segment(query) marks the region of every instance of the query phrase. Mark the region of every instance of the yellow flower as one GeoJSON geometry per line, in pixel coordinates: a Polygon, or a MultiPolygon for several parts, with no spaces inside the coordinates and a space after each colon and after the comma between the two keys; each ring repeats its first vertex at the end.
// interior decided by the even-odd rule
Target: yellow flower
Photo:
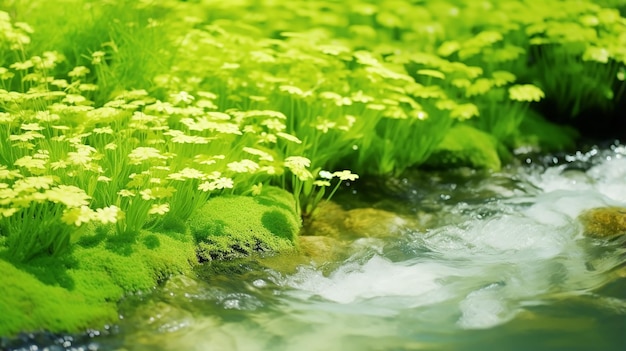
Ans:
{"type": "Polygon", "coordinates": [[[97,65],[102,63],[102,60],[106,54],[105,52],[101,51],[96,51],[91,54],[92,58],[92,64],[97,65]]]}
{"type": "Polygon", "coordinates": [[[112,128],[108,126],[105,127],[95,128],[94,127],[93,132],[96,134],[113,134],[114,132],[112,128]]]}
{"type": "Polygon", "coordinates": [[[286,167],[291,168],[303,168],[310,167],[311,162],[308,158],[300,156],[290,156],[285,159],[284,164],[286,167]]]}
{"type": "Polygon", "coordinates": [[[238,173],[253,173],[259,169],[259,165],[255,162],[251,160],[247,159],[246,159],[236,162],[232,162],[227,164],[227,168],[232,171],[238,173]]]}
{"type": "Polygon", "coordinates": [[[77,187],[69,185],[59,185],[55,187],[47,190],[46,189],[45,195],[48,200],[55,203],[59,203],[63,204],[67,207],[71,208],[85,206],[89,204],[90,196],[85,193],[85,191],[77,187]]]}
{"type": "Polygon", "coordinates": [[[0,190],[0,200],[2,200],[7,199],[6,204],[10,203],[13,199],[19,196],[19,192],[14,189],[4,188],[0,190]]]}
{"type": "Polygon", "coordinates": [[[24,142],[36,139],[40,139],[45,137],[41,134],[33,131],[28,131],[22,134],[13,134],[9,136],[9,140],[12,141],[24,142]]]}
{"type": "Polygon", "coordinates": [[[152,193],[152,189],[144,189],[140,191],[140,194],[142,199],[147,201],[156,199],[156,198],[152,193]]]}
{"type": "Polygon", "coordinates": [[[22,178],[22,176],[19,171],[20,170],[11,170],[7,169],[7,167],[3,165],[0,165],[0,180],[11,180],[17,178],[22,178]]]}
{"type": "Polygon", "coordinates": [[[527,102],[534,101],[539,101],[546,96],[541,89],[534,85],[530,84],[523,84],[521,85],[515,85],[509,88],[509,99],[516,101],[523,101],[527,102]]]}
{"type": "Polygon", "coordinates": [[[37,131],[45,129],[39,125],[39,124],[35,122],[36,123],[25,123],[21,125],[21,129],[23,130],[30,131],[37,131]]]}
{"type": "Polygon", "coordinates": [[[209,139],[204,137],[198,136],[191,136],[187,135],[183,132],[178,130],[170,130],[162,134],[172,136],[171,141],[175,143],[198,144],[207,144],[209,141],[209,139]]]}
{"type": "Polygon", "coordinates": [[[176,105],[180,103],[188,104],[192,103],[195,99],[196,98],[192,95],[184,91],[180,91],[179,93],[174,94],[170,94],[170,98],[173,104],[176,105]]]}
{"type": "Polygon", "coordinates": [[[69,225],[74,225],[78,227],[79,226],[92,220],[95,216],[95,212],[87,206],[78,207],[67,209],[63,214],[61,220],[65,223],[69,225]]]}
{"type": "Polygon", "coordinates": [[[170,208],[168,203],[163,203],[165,204],[153,204],[147,213],[150,214],[165,215],[168,211],[169,213],[170,208]]]}
{"type": "Polygon", "coordinates": [[[312,183],[315,185],[321,187],[327,187],[331,186],[331,183],[329,181],[325,180],[317,180],[312,183]]]}
{"type": "Polygon", "coordinates": [[[286,129],[286,127],[285,123],[278,119],[268,119],[263,121],[260,123],[268,128],[268,129],[278,131],[282,131],[286,129]]]}
{"type": "Polygon", "coordinates": [[[84,66],[75,66],[68,74],[68,76],[74,78],[81,77],[85,76],[90,73],[90,69],[84,66]]]}
{"type": "Polygon", "coordinates": [[[122,211],[116,206],[113,205],[108,207],[96,209],[94,216],[94,218],[103,224],[112,223],[116,223],[122,211]]]}
{"type": "Polygon", "coordinates": [[[63,160],[58,160],[60,161],[52,162],[50,165],[53,170],[55,170],[67,168],[68,164],[63,160]]]}
{"type": "Polygon", "coordinates": [[[14,162],[14,165],[19,167],[23,167],[29,170],[38,169],[45,169],[46,167],[46,160],[38,159],[36,159],[31,156],[25,156],[18,159],[14,162]]]}
{"type": "Polygon", "coordinates": [[[201,179],[205,177],[204,173],[196,169],[187,167],[178,172],[170,174],[167,178],[169,179],[176,180],[180,180],[182,181],[188,179],[201,179]]]}
{"type": "Polygon", "coordinates": [[[161,154],[160,150],[150,147],[138,147],[133,149],[128,156],[131,160],[131,164],[138,164],[145,160],[154,159],[167,159],[167,157],[161,154]]]}
{"type": "Polygon", "coordinates": [[[322,178],[330,180],[335,176],[332,173],[324,170],[323,170],[318,173],[318,175],[322,178]]]}
{"type": "Polygon", "coordinates": [[[315,127],[323,133],[327,133],[328,131],[336,126],[336,123],[328,120],[323,120],[323,121],[316,125],[315,127]]]}
{"type": "Polygon", "coordinates": [[[104,176],[99,176],[97,179],[97,181],[107,183],[109,183],[112,179],[108,177],[104,176]]]}
{"type": "Polygon", "coordinates": [[[0,208],[0,215],[2,215],[2,217],[9,217],[11,216],[18,211],[18,208],[13,207],[11,208],[0,208]]]}
{"type": "Polygon", "coordinates": [[[334,176],[338,178],[342,181],[349,180],[349,181],[353,181],[359,178],[360,177],[356,174],[351,173],[350,170],[345,170],[341,171],[338,171],[333,173],[334,176]]]}
{"type": "Polygon", "coordinates": [[[229,189],[234,187],[234,183],[232,179],[230,178],[225,177],[221,177],[213,181],[208,181],[201,183],[198,187],[198,189],[205,192],[209,191],[218,190],[229,188],[229,189]]]}
{"type": "Polygon", "coordinates": [[[33,67],[33,63],[31,60],[27,60],[23,62],[17,62],[10,65],[9,67],[19,71],[20,70],[28,70],[28,69],[33,67]]]}
{"type": "Polygon", "coordinates": [[[49,189],[52,184],[54,183],[54,179],[50,176],[39,176],[37,177],[28,177],[23,179],[24,182],[30,187],[34,189],[49,189]]]}
{"type": "Polygon", "coordinates": [[[263,183],[259,183],[257,184],[252,186],[252,187],[251,191],[252,195],[257,196],[261,194],[262,193],[263,183]]]}
{"type": "Polygon", "coordinates": [[[117,194],[121,197],[133,197],[137,195],[132,191],[127,189],[123,189],[117,192],[117,194]]]}

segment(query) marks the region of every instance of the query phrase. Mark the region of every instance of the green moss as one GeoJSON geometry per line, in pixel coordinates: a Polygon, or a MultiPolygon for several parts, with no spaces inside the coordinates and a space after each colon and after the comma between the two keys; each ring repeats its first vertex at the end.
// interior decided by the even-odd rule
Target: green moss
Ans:
{"type": "Polygon", "coordinates": [[[3,273],[3,281],[0,285],[0,335],[9,336],[23,331],[46,330],[54,332],[77,332],[90,328],[96,328],[115,322],[118,317],[116,304],[126,293],[152,289],[159,282],[173,275],[190,273],[197,259],[194,238],[200,243],[200,249],[205,259],[230,258],[258,251],[275,251],[293,249],[300,226],[292,194],[277,188],[267,187],[261,195],[255,197],[235,196],[222,196],[211,200],[189,220],[189,224],[168,221],[157,231],[140,231],[132,234],[118,235],[112,227],[85,227],[84,233],[74,242],[71,252],[58,257],[41,256],[24,263],[10,262],[5,248],[0,253],[0,269],[3,273]]]}
{"type": "Polygon", "coordinates": [[[264,190],[263,194],[255,197],[237,196],[222,196],[211,199],[199,210],[190,217],[189,224],[192,233],[198,243],[198,255],[202,260],[229,259],[250,255],[255,252],[280,251],[290,250],[294,248],[296,240],[300,227],[300,221],[295,211],[295,205],[292,195],[285,191],[272,187],[264,190]]]}
{"type": "Polygon", "coordinates": [[[0,256],[0,269],[3,273],[3,282],[0,286],[0,309],[3,313],[0,319],[0,335],[12,335],[19,332],[45,329],[54,332],[75,332],[115,322],[117,318],[117,302],[128,292],[151,289],[160,281],[171,275],[190,272],[195,259],[194,244],[189,236],[182,240],[171,233],[141,231],[135,235],[122,238],[100,229],[83,236],[74,247],[71,253],[60,257],[41,257],[22,264],[14,264],[4,259],[6,255],[0,256]]]}
{"type": "Polygon", "coordinates": [[[515,147],[530,147],[539,152],[549,152],[556,151],[571,150],[575,148],[577,139],[579,134],[576,130],[570,127],[555,124],[548,121],[538,114],[534,113],[527,113],[519,128],[519,132],[514,141],[515,147]]]}
{"type": "Polygon", "coordinates": [[[424,166],[439,168],[449,168],[467,166],[474,168],[498,170],[501,168],[501,158],[505,158],[509,157],[508,153],[498,142],[494,137],[482,131],[463,124],[458,124],[450,129],[448,133],[432,155],[431,155],[424,166]]]}

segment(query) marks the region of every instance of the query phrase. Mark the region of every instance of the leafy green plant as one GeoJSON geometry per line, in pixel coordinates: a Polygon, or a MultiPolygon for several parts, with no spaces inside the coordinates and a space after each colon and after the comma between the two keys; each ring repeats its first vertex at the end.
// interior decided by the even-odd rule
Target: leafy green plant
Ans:
{"type": "Polygon", "coordinates": [[[469,124],[507,144],[537,100],[556,101],[563,113],[574,115],[587,108],[611,109],[624,94],[624,20],[618,12],[587,1],[548,1],[537,3],[509,0],[491,3],[462,0],[413,2],[402,0],[389,1],[321,2],[290,1],[188,2],[165,1],[154,7],[140,2],[108,2],[101,7],[79,0],[62,0],[80,15],[66,17],[63,31],[41,29],[59,27],[59,4],[36,1],[26,4],[5,0],[9,12],[0,12],[0,162],[7,177],[2,181],[2,235],[20,261],[44,252],[61,253],[85,222],[113,224],[120,235],[156,228],[165,222],[184,221],[213,196],[228,194],[257,195],[265,185],[276,184],[292,191],[301,215],[311,214],[320,202],[333,196],[342,183],[356,179],[356,174],[394,175],[425,162],[454,125],[469,124]],[[83,204],[72,206],[50,199],[46,192],[66,187],[86,196],[83,204]],[[53,240],[36,231],[37,220],[23,225],[23,218],[41,218],[55,228],[53,240]],[[23,184],[46,178],[47,185],[27,189],[23,184]],[[11,15],[34,21],[31,26],[11,19],[11,15]],[[17,190],[19,202],[8,199],[17,190]],[[115,219],[100,217],[115,212],[115,219]]]}

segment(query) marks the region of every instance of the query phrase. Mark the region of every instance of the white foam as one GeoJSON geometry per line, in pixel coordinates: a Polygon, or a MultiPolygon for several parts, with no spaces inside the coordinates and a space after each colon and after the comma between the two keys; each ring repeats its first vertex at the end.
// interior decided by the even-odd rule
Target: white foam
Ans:
{"type": "Polygon", "coordinates": [[[342,266],[327,277],[317,270],[311,267],[302,267],[297,274],[286,278],[283,283],[302,291],[306,291],[308,296],[318,296],[328,300],[340,303],[347,303],[379,297],[385,297],[420,296],[436,290],[441,289],[441,285],[437,280],[451,274],[452,269],[439,263],[431,262],[412,264],[405,262],[395,263],[376,254],[364,263],[352,262],[342,266]]]}

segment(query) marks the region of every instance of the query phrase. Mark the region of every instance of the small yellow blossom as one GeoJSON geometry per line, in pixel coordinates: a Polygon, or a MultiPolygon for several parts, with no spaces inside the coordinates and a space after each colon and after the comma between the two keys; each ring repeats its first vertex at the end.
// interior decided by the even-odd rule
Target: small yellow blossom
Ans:
{"type": "Polygon", "coordinates": [[[227,164],[227,168],[232,171],[238,173],[252,173],[256,172],[259,168],[259,167],[258,163],[248,159],[243,159],[243,160],[236,162],[232,162],[227,164]]]}
{"type": "Polygon", "coordinates": [[[95,216],[95,212],[87,206],[82,206],[80,207],[70,208],[65,211],[64,212],[61,219],[63,222],[69,225],[81,226],[84,223],[91,221],[95,216]]]}
{"type": "Polygon", "coordinates": [[[0,208],[0,215],[3,217],[9,217],[16,213],[18,210],[18,208],[14,207],[10,208],[0,208]]]}
{"type": "Polygon", "coordinates": [[[305,157],[299,156],[290,156],[285,159],[284,164],[286,167],[291,168],[303,168],[310,167],[311,163],[311,160],[305,157]]]}
{"type": "Polygon", "coordinates": [[[156,198],[152,193],[152,189],[144,189],[140,191],[140,194],[142,199],[147,201],[156,199],[156,198]]]}
{"type": "Polygon", "coordinates": [[[121,197],[132,197],[136,196],[135,192],[132,191],[127,189],[123,189],[117,192],[117,194],[121,197]]]}
{"type": "Polygon", "coordinates": [[[89,204],[90,196],[85,193],[85,191],[77,187],[69,185],[59,185],[55,187],[47,190],[46,190],[45,194],[48,200],[55,203],[59,203],[63,204],[67,207],[71,208],[85,206],[89,204]]]}
{"type": "Polygon", "coordinates": [[[149,214],[164,215],[170,211],[170,208],[168,203],[163,203],[165,204],[153,204],[149,210],[148,213],[149,214]]]}
{"type": "Polygon", "coordinates": [[[71,77],[76,78],[85,76],[90,73],[90,69],[84,66],[75,66],[68,74],[68,76],[71,77]]]}
{"type": "Polygon", "coordinates": [[[257,184],[252,186],[251,193],[252,195],[257,196],[261,194],[262,192],[263,187],[263,183],[259,183],[257,184]]]}
{"type": "Polygon", "coordinates": [[[201,179],[205,177],[205,175],[203,172],[193,168],[186,167],[180,171],[175,173],[170,174],[167,178],[169,179],[176,180],[180,180],[182,181],[188,179],[201,179]]]}
{"type": "Polygon", "coordinates": [[[356,174],[351,173],[349,170],[345,170],[341,171],[338,171],[333,173],[334,176],[338,178],[342,181],[349,180],[349,181],[353,181],[359,178],[360,177],[356,174]]]}
{"type": "Polygon", "coordinates": [[[108,207],[96,209],[94,216],[94,218],[103,224],[112,223],[116,223],[120,217],[121,211],[117,206],[112,205],[108,207]]]}
{"type": "Polygon", "coordinates": [[[104,176],[99,176],[97,179],[97,181],[107,183],[109,183],[112,179],[108,177],[104,176]]]}

